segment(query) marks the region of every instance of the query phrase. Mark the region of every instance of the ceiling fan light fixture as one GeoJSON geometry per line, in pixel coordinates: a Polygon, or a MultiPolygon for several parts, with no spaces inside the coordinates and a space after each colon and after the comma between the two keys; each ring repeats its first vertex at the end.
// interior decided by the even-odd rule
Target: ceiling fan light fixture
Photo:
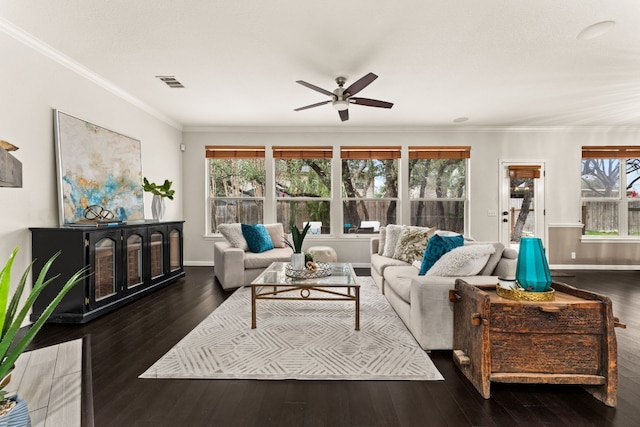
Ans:
{"type": "Polygon", "coordinates": [[[338,99],[333,102],[333,106],[336,110],[340,111],[347,110],[349,106],[349,102],[348,100],[343,98],[344,99],[338,99]]]}

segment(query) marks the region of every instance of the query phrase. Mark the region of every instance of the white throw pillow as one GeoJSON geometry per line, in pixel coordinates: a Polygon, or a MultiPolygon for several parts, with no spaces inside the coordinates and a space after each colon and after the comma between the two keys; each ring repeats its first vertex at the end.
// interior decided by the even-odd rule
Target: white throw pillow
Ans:
{"type": "Polygon", "coordinates": [[[270,235],[274,248],[285,248],[284,238],[285,240],[284,229],[282,223],[275,223],[273,224],[265,224],[265,227],[270,235]]]}
{"type": "Polygon", "coordinates": [[[222,224],[218,225],[218,230],[233,247],[239,248],[245,251],[249,249],[246,241],[242,233],[241,224],[239,223],[233,223],[229,224],[222,224]]]}
{"type": "Polygon", "coordinates": [[[377,254],[382,256],[384,252],[384,248],[386,240],[386,227],[382,226],[384,227],[380,227],[379,234],[379,241],[378,250],[377,254]]]}
{"type": "Polygon", "coordinates": [[[476,275],[480,272],[487,262],[491,254],[495,253],[495,247],[490,244],[485,245],[478,244],[458,247],[444,254],[426,273],[427,276],[459,277],[472,276],[476,275]]]}
{"type": "Polygon", "coordinates": [[[391,224],[386,226],[386,238],[385,242],[384,249],[382,256],[392,258],[395,252],[396,245],[400,235],[402,231],[402,225],[397,225],[391,224]]]}

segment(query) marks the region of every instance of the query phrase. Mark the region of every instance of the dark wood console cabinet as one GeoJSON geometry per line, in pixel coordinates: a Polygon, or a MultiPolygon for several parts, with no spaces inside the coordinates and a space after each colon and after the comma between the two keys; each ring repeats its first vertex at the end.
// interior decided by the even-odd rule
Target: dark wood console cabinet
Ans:
{"type": "Polygon", "coordinates": [[[90,266],[90,276],[71,290],[60,303],[48,321],[52,323],[83,323],[117,308],[154,290],[174,282],[185,275],[183,265],[183,221],[161,222],[154,221],[140,223],[100,227],[31,228],[32,236],[33,276],[35,280],[45,262],[55,254],[61,252],[49,272],[50,276],[61,275],[40,294],[33,307],[31,321],[35,321],[59,291],[66,280],[73,274],[85,266],[90,266]]]}

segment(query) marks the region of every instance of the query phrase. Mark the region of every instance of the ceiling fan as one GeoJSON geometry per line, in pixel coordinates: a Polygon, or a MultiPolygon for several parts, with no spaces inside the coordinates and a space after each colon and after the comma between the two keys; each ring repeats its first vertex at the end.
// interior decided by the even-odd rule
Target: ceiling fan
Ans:
{"type": "Polygon", "coordinates": [[[309,105],[295,109],[294,111],[299,111],[331,103],[335,109],[337,109],[341,120],[345,121],[349,119],[349,114],[348,110],[349,104],[353,104],[383,108],[391,108],[393,103],[366,98],[357,97],[353,96],[365,88],[379,77],[373,73],[369,73],[346,88],[342,88],[346,82],[346,78],[338,76],[335,80],[339,87],[332,92],[298,79],[297,83],[316,91],[332,97],[330,100],[325,101],[309,105]]]}

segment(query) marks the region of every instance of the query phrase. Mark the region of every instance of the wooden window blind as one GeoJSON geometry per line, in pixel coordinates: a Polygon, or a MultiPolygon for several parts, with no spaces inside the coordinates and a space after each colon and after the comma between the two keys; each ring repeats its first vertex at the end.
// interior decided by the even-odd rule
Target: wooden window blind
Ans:
{"type": "Polygon", "coordinates": [[[409,146],[409,159],[463,159],[470,158],[470,154],[471,146],[409,146]]]}
{"type": "Polygon", "coordinates": [[[341,159],[362,160],[367,160],[371,159],[384,160],[399,159],[401,155],[400,147],[357,147],[343,146],[341,149],[341,159]]]}
{"type": "Polygon", "coordinates": [[[582,146],[582,159],[605,158],[640,158],[640,146],[582,146]]]}
{"type": "Polygon", "coordinates": [[[223,159],[238,159],[261,158],[265,158],[265,147],[261,146],[205,146],[205,150],[206,158],[223,159]]]}
{"type": "Polygon", "coordinates": [[[513,179],[514,178],[526,179],[529,178],[540,178],[541,174],[541,165],[511,165],[508,167],[509,171],[509,177],[513,179]]]}
{"type": "Polygon", "coordinates": [[[273,157],[276,159],[330,159],[333,155],[333,148],[328,146],[314,147],[293,147],[273,146],[273,157]]]}

